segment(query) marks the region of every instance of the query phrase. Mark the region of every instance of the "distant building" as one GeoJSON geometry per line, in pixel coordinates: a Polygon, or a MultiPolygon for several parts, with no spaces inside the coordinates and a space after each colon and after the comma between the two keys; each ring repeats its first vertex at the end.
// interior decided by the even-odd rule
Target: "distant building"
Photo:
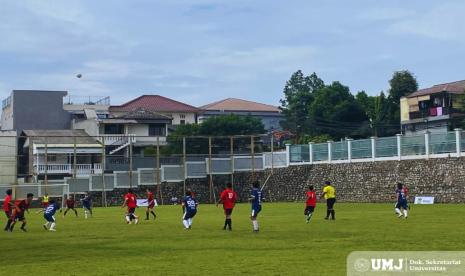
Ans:
{"type": "Polygon", "coordinates": [[[34,180],[43,180],[46,174],[49,179],[61,179],[65,176],[70,176],[74,174],[80,176],[87,176],[91,174],[100,174],[102,170],[101,166],[102,146],[95,138],[91,137],[83,130],[24,130],[18,142],[19,156],[20,154],[18,177],[23,177],[27,180],[31,180],[31,176],[34,180]]]}
{"type": "Polygon", "coordinates": [[[117,106],[110,106],[110,112],[114,118],[123,116],[129,112],[142,109],[149,112],[160,114],[172,118],[172,125],[192,124],[196,124],[198,115],[201,110],[193,106],[158,95],[143,95],[124,104],[117,106]]]}
{"type": "Polygon", "coordinates": [[[419,90],[405,97],[401,98],[400,102],[401,110],[401,124],[403,132],[408,135],[419,131],[423,131],[427,130],[431,132],[446,132],[454,127],[454,122],[458,119],[463,118],[465,114],[461,112],[462,104],[462,98],[465,93],[465,80],[436,85],[429,88],[419,90]]]}
{"type": "Polygon", "coordinates": [[[1,124],[2,130],[8,130],[15,131],[18,135],[25,129],[70,129],[70,114],[63,109],[63,98],[67,95],[67,91],[51,91],[29,90],[13,90],[10,96],[2,101],[2,109],[1,124]]]}
{"type": "Polygon", "coordinates": [[[223,100],[205,105],[200,107],[204,112],[199,117],[199,123],[200,123],[210,117],[232,114],[247,116],[248,115],[255,117],[260,118],[266,130],[270,132],[277,130],[281,130],[280,121],[284,119],[279,108],[275,106],[234,98],[228,98],[223,100]]]}

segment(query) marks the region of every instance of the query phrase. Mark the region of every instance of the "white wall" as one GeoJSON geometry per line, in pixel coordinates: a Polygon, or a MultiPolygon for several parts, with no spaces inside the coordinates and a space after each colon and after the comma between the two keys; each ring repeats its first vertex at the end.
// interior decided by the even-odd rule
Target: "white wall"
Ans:
{"type": "Polygon", "coordinates": [[[174,125],[179,125],[181,120],[185,120],[185,123],[188,124],[194,124],[196,123],[195,118],[195,113],[164,113],[163,115],[169,116],[173,118],[172,123],[174,125]],[[183,116],[186,118],[181,118],[181,116],[183,116]]]}
{"type": "Polygon", "coordinates": [[[88,135],[95,137],[99,135],[99,127],[96,120],[94,119],[89,119],[87,120],[78,121],[74,120],[72,122],[72,129],[81,129],[85,131],[88,135]]]}
{"type": "Polygon", "coordinates": [[[16,161],[17,147],[15,133],[14,131],[4,131],[0,133],[0,184],[10,184],[15,183],[16,179],[16,169],[17,165],[16,161]]]}

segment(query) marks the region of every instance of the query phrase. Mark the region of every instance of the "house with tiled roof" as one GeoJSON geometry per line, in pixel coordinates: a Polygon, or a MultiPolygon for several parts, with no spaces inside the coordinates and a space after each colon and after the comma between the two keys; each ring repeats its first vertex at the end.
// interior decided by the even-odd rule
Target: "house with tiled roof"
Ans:
{"type": "Polygon", "coordinates": [[[276,106],[256,102],[234,98],[229,98],[215,102],[198,107],[204,111],[199,117],[199,123],[210,117],[232,114],[257,117],[261,119],[267,131],[281,130],[280,122],[283,118],[280,109],[276,106]]]}
{"type": "Polygon", "coordinates": [[[164,115],[172,118],[172,125],[189,124],[193,124],[197,123],[198,114],[200,113],[200,109],[190,105],[159,95],[143,95],[130,101],[118,106],[110,106],[110,113],[115,117],[121,116],[131,111],[142,108],[147,111],[164,115]]]}
{"type": "Polygon", "coordinates": [[[427,88],[419,90],[405,97],[401,98],[400,102],[401,110],[401,124],[403,132],[408,135],[417,132],[426,130],[432,133],[439,132],[447,132],[455,127],[457,122],[463,118],[465,114],[461,113],[462,103],[462,98],[465,93],[465,80],[440,84],[427,88]]]}

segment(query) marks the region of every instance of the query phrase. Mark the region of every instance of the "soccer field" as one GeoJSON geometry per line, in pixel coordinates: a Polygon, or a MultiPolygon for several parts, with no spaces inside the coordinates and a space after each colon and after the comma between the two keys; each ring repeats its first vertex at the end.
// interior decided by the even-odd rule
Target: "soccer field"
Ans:
{"type": "MultiPolygon", "coordinates": [[[[393,204],[336,204],[336,221],[324,221],[325,207],[322,203],[317,206],[316,212],[310,224],[306,224],[303,214],[303,204],[289,203],[265,203],[259,217],[260,233],[253,233],[249,215],[250,205],[238,203],[233,214],[233,232],[222,230],[224,219],[222,208],[211,205],[200,205],[191,230],[184,230],[181,221],[181,206],[162,206],[157,209],[158,220],[142,221],[137,225],[126,225],[123,218],[124,208],[95,208],[94,218],[85,220],[81,208],[78,219],[70,212],[65,219],[57,212],[57,232],[49,232],[42,229],[43,218],[33,210],[27,215],[29,232],[23,233],[16,227],[14,233],[0,232],[0,240],[2,265],[0,273],[7,275],[31,274],[36,275],[234,275],[242,274],[287,275],[345,275],[346,257],[351,251],[360,250],[465,250],[463,239],[465,208],[461,205],[413,205],[408,220],[395,217],[393,204]]],[[[141,207],[136,211],[141,218],[145,218],[145,209],[141,207]]]]}

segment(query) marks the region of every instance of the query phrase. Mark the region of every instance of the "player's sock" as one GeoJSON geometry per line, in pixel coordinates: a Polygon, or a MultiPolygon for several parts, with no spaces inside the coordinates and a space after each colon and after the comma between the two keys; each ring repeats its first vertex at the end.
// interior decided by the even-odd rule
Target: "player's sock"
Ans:
{"type": "Polygon", "coordinates": [[[53,229],[54,230],[56,225],[55,222],[52,222],[50,228],[51,231],[53,229]]]}
{"type": "Polygon", "coordinates": [[[259,229],[258,221],[256,220],[252,220],[253,225],[253,229],[254,231],[258,231],[259,229]]]}
{"type": "Polygon", "coordinates": [[[328,219],[330,215],[330,213],[332,211],[328,210],[327,210],[327,213],[325,218],[328,219]]]}
{"type": "Polygon", "coordinates": [[[25,228],[26,224],[27,223],[23,222],[20,229],[24,231],[27,230],[25,228]]]}
{"type": "Polygon", "coordinates": [[[225,231],[228,224],[228,219],[225,219],[223,230],[224,229],[225,231]]]}
{"type": "Polygon", "coordinates": [[[189,228],[191,228],[193,219],[191,218],[189,218],[188,221],[189,228]]]}
{"type": "Polygon", "coordinates": [[[137,224],[138,222],[138,217],[134,215],[134,223],[137,224]]]}
{"type": "Polygon", "coordinates": [[[77,210],[74,210],[76,217],[78,217],[78,214],[77,210]]]}
{"type": "Polygon", "coordinates": [[[9,231],[11,224],[12,221],[9,219],[8,220],[4,230],[7,231],[9,231]]]}
{"type": "Polygon", "coordinates": [[[88,215],[87,210],[84,210],[85,218],[86,220],[88,217],[88,215]]]}
{"type": "Polygon", "coordinates": [[[128,224],[132,223],[131,222],[131,216],[130,215],[126,215],[125,217],[128,224]]]}
{"type": "Polygon", "coordinates": [[[334,221],[335,219],[335,210],[331,210],[331,216],[334,221]]]}
{"type": "Polygon", "coordinates": [[[149,212],[153,215],[154,219],[156,218],[156,215],[154,211],[149,212]]]}
{"type": "Polygon", "coordinates": [[[229,229],[230,230],[232,230],[232,219],[228,219],[229,229]]]}
{"type": "Polygon", "coordinates": [[[49,222],[45,222],[47,223],[43,224],[44,229],[47,230],[48,230],[48,227],[50,223],[49,222]]]}
{"type": "Polygon", "coordinates": [[[16,223],[17,222],[12,222],[10,226],[10,227],[9,231],[12,232],[16,223]]]}
{"type": "Polygon", "coordinates": [[[408,212],[405,208],[403,211],[405,219],[406,217],[407,219],[408,213],[408,212]]]}
{"type": "Polygon", "coordinates": [[[400,216],[398,217],[402,216],[401,210],[399,208],[395,208],[396,213],[400,216]]]}
{"type": "Polygon", "coordinates": [[[188,220],[183,220],[183,224],[186,229],[190,228],[189,227],[189,223],[188,220]]]}
{"type": "Polygon", "coordinates": [[[309,213],[307,216],[307,223],[310,221],[313,214],[314,213],[309,213]]]}
{"type": "Polygon", "coordinates": [[[146,212],[146,220],[149,220],[149,212],[146,212]]]}

